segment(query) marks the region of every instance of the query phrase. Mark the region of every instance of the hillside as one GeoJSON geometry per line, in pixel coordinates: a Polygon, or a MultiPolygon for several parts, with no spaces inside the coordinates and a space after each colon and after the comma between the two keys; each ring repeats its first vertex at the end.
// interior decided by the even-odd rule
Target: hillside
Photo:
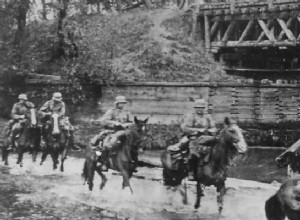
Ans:
{"type": "Polygon", "coordinates": [[[90,45],[93,50],[97,51],[97,58],[101,53],[103,60],[109,63],[110,75],[105,74],[104,78],[108,80],[129,81],[195,81],[208,80],[211,76],[216,77],[226,77],[222,71],[221,65],[206,57],[199,43],[193,44],[189,42],[189,34],[191,30],[191,13],[186,13],[182,11],[171,9],[159,9],[152,11],[146,11],[139,9],[126,14],[99,16],[94,16],[88,19],[89,28],[86,35],[89,39],[104,39],[105,45],[95,41],[90,45]],[[110,49],[110,59],[107,59],[107,54],[103,54],[103,49],[106,50],[110,49]],[[105,32],[101,34],[95,30],[99,29],[100,25],[105,32]],[[111,43],[112,47],[107,48],[111,43]]]}
{"type": "Polygon", "coordinates": [[[34,73],[52,75],[58,75],[70,79],[76,78],[86,83],[96,81],[112,83],[120,81],[195,81],[230,78],[222,71],[222,65],[205,56],[204,51],[199,42],[191,43],[190,36],[192,20],[192,13],[181,10],[168,8],[148,10],[141,8],[122,13],[116,12],[88,15],[74,15],[65,18],[63,22],[63,34],[64,40],[63,51],[56,50],[60,44],[57,34],[57,20],[34,22],[28,25],[28,39],[26,39],[26,47],[23,54],[25,63],[22,69],[23,74],[28,73],[34,73]]]}

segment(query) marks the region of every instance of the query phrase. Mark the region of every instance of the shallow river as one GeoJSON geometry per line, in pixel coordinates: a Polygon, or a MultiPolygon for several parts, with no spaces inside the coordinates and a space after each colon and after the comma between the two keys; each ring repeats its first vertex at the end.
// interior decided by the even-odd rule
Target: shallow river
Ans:
{"type": "Polygon", "coordinates": [[[10,159],[10,166],[0,165],[0,219],[91,219],[122,219],[151,220],[168,219],[172,220],[181,219],[191,220],[195,219],[212,220],[218,219],[231,220],[265,220],[264,209],[264,203],[279,187],[251,181],[232,179],[227,179],[227,193],[225,197],[223,213],[218,216],[215,187],[209,187],[205,188],[205,196],[202,200],[200,208],[196,211],[193,207],[195,199],[195,186],[190,182],[187,187],[188,205],[183,205],[181,196],[182,188],[170,189],[163,185],[161,179],[161,169],[141,167],[135,177],[130,180],[134,193],[130,193],[129,189],[121,190],[122,178],[109,171],[106,175],[108,180],[104,190],[99,190],[100,177],[96,174],[94,191],[90,192],[87,185],[83,185],[81,175],[83,163],[83,159],[70,157],[66,160],[64,174],[57,170],[53,171],[51,159],[47,159],[43,166],[31,162],[29,155],[25,155],[24,167],[20,168],[15,162],[16,158],[14,154],[10,159]]]}

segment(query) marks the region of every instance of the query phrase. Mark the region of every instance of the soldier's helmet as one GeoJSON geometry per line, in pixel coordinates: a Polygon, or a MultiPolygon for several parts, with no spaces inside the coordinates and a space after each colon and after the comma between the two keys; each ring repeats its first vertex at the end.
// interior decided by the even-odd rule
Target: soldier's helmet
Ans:
{"type": "Polygon", "coordinates": [[[207,103],[206,102],[204,99],[199,99],[195,100],[194,104],[194,108],[206,108],[207,103]]]}
{"type": "Polygon", "coordinates": [[[52,99],[56,101],[62,101],[62,94],[59,92],[55,92],[53,95],[52,99]]]}
{"type": "Polygon", "coordinates": [[[20,94],[18,97],[19,100],[27,100],[27,95],[25,94],[20,94]]]}
{"type": "Polygon", "coordinates": [[[122,103],[127,103],[126,97],[124,96],[117,96],[115,99],[115,104],[122,103]]]}

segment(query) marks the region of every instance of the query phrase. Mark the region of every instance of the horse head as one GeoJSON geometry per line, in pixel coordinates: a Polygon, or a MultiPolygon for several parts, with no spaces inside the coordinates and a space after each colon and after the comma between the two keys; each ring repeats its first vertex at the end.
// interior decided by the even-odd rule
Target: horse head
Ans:
{"type": "Polygon", "coordinates": [[[136,115],[134,118],[134,122],[136,126],[136,130],[141,133],[144,133],[146,130],[146,125],[148,121],[149,118],[144,119],[146,120],[141,120],[137,119],[136,115]]]}
{"type": "Polygon", "coordinates": [[[224,143],[226,143],[226,145],[230,147],[230,149],[241,153],[245,153],[247,151],[248,147],[246,142],[242,133],[242,129],[235,123],[233,123],[231,119],[229,117],[225,117],[224,122],[224,127],[221,132],[219,136],[223,138],[224,143]]]}

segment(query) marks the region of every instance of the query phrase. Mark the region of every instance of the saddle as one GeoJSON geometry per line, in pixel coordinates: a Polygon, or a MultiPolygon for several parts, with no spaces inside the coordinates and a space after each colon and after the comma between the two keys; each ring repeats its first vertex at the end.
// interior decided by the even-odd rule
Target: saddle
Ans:
{"type": "Polygon", "coordinates": [[[187,150],[184,150],[180,149],[180,143],[179,143],[172,145],[168,147],[167,146],[167,151],[170,152],[171,160],[171,165],[170,169],[174,170],[178,170],[182,169],[183,164],[185,164],[188,162],[186,161],[187,155],[187,150]]]}

